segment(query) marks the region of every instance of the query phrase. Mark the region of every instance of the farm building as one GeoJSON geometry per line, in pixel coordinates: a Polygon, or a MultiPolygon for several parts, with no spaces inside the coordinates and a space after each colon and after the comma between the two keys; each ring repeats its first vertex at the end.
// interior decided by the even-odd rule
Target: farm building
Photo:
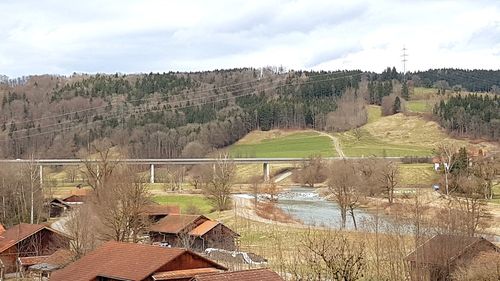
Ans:
{"type": "Polygon", "coordinates": [[[276,273],[268,269],[254,269],[250,270],[246,270],[229,272],[223,272],[202,274],[196,275],[191,281],[218,281],[222,280],[227,281],[253,281],[257,280],[262,281],[283,281],[283,279],[276,273]]]}
{"type": "Polygon", "coordinates": [[[127,280],[131,281],[150,280],[167,280],[174,281],[191,280],[196,274],[228,270],[223,266],[186,249],[174,248],[168,248],[150,245],[116,242],[112,241],[106,243],[97,249],[65,267],[65,268],[54,272],[49,280],[54,281],[100,281],[127,280]]]}
{"type": "Polygon", "coordinates": [[[207,248],[219,248],[229,250],[235,250],[237,247],[237,242],[238,234],[223,224],[219,222],[211,220],[204,216],[200,215],[185,215],[176,214],[169,215],[159,221],[150,227],[149,233],[151,241],[165,243],[171,246],[189,248],[199,251],[203,251],[207,248]]]}
{"type": "Polygon", "coordinates": [[[62,248],[66,250],[69,246],[70,238],[64,234],[63,234],[43,225],[22,223],[6,230],[0,234],[0,259],[4,267],[4,272],[8,273],[17,271],[17,257],[26,257],[50,255],[62,248]]]}
{"type": "Polygon", "coordinates": [[[471,237],[451,235],[436,235],[421,245],[413,252],[408,255],[406,259],[410,266],[411,280],[417,281],[432,280],[438,281],[449,280],[451,273],[460,266],[466,266],[476,257],[487,252],[499,252],[500,249],[490,242],[483,238],[477,237],[471,237]]]}
{"type": "Polygon", "coordinates": [[[51,201],[50,201],[48,205],[49,211],[49,218],[53,218],[62,216],[65,212],[71,208],[71,205],[67,203],[61,199],[56,198],[51,201]]]}

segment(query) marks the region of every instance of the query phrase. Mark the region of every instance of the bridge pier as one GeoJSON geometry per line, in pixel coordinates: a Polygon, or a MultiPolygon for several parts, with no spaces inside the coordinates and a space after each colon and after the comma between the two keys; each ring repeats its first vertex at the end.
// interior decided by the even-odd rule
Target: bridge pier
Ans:
{"type": "Polygon", "coordinates": [[[155,182],[155,169],[154,164],[151,164],[150,167],[150,183],[154,184],[155,182]]]}
{"type": "Polygon", "coordinates": [[[264,182],[268,182],[270,179],[270,163],[266,162],[264,162],[263,165],[263,174],[264,182]]]}

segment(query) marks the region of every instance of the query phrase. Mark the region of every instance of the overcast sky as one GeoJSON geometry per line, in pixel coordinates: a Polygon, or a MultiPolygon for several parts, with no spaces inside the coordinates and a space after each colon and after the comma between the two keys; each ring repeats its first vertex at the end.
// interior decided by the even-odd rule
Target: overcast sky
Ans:
{"type": "Polygon", "coordinates": [[[313,1],[309,0],[287,1],[270,0],[226,1],[129,1],[125,0],[107,1],[98,0],[72,1],[40,1],[0,0],[0,73],[13,77],[32,74],[69,74],[75,72],[135,73],[140,72],[206,70],[239,67],[259,67],[269,65],[281,65],[289,69],[359,69],[379,72],[389,65],[402,69],[401,50],[405,45],[408,50],[407,71],[446,67],[500,69],[500,1],[379,1],[313,1]]]}

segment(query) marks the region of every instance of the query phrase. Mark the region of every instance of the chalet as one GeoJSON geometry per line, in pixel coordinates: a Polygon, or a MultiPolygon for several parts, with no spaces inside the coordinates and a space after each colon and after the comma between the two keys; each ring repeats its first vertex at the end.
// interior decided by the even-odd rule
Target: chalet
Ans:
{"type": "Polygon", "coordinates": [[[129,281],[154,280],[165,280],[176,281],[189,280],[199,273],[225,271],[225,267],[217,263],[188,250],[179,248],[168,248],[149,245],[118,242],[112,241],[104,244],[100,247],[62,269],[52,273],[50,281],[112,281],[125,280],[129,281]]]}
{"type": "Polygon", "coordinates": [[[23,257],[42,256],[52,254],[61,248],[68,248],[69,246],[70,238],[66,235],[43,225],[22,223],[6,230],[0,234],[0,259],[3,264],[5,273],[8,273],[17,271],[17,257],[23,257]]]}
{"type": "Polygon", "coordinates": [[[156,242],[168,244],[169,246],[191,248],[201,252],[207,248],[219,248],[229,250],[235,250],[237,247],[237,243],[238,234],[220,222],[211,220],[205,216],[199,215],[186,215],[175,214],[167,216],[151,226],[149,230],[150,240],[154,243],[156,242]]]}
{"type": "Polygon", "coordinates": [[[168,215],[173,214],[180,214],[180,207],[176,205],[167,205],[151,204],[143,207],[142,212],[144,215],[148,217],[149,221],[155,223],[162,219],[168,215]]]}
{"type": "Polygon", "coordinates": [[[477,256],[486,252],[499,252],[500,249],[490,242],[483,238],[477,237],[471,237],[451,235],[436,235],[418,247],[415,251],[411,253],[405,258],[409,265],[411,273],[411,280],[437,280],[435,281],[449,280],[451,273],[459,266],[467,265],[477,256]]]}
{"type": "Polygon", "coordinates": [[[255,269],[238,271],[228,272],[208,273],[196,275],[191,281],[218,281],[222,280],[227,281],[253,281],[257,280],[262,281],[283,281],[283,279],[276,273],[268,269],[255,269]]]}

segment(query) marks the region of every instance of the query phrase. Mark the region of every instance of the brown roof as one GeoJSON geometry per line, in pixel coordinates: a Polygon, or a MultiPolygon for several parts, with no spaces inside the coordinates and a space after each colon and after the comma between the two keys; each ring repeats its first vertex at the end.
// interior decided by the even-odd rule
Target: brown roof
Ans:
{"type": "Polygon", "coordinates": [[[206,274],[202,274],[195,276],[194,281],[255,281],[283,281],[283,279],[276,273],[268,269],[254,269],[252,270],[247,270],[228,272],[214,273],[206,274]]]}
{"type": "Polygon", "coordinates": [[[142,280],[153,274],[162,267],[178,257],[185,254],[195,256],[206,261],[210,264],[217,268],[224,269],[224,267],[214,262],[182,248],[167,248],[149,245],[118,242],[112,241],[106,243],[100,247],[75,262],[70,264],[63,269],[53,273],[51,277],[51,281],[64,281],[68,280],[77,281],[87,281],[95,279],[99,276],[108,277],[114,277],[115,279],[136,280],[142,280]]]}
{"type": "Polygon", "coordinates": [[[154,215],[163,215],[176,214],[180,214],[180,207],[176,205],[166,205],[152,204],[150,205],[144,206],[142,211],[144,214],[153,216],[154,215]]]}
{"type": "Polygon", "coordinates": [[[85,195],[76,195],[74,194],[62,199],[65,203],[81,203],[85,202],[86,199],[87,201],[87,196],[85,195]]]}
{"type": "Polygon", "coordinates": [[[202,236],[208,232],[219,224],[219,222],[209,220],[204,222],[189,232],[190,235],[197,236],[202,236]]]}
{"type": "Polygon", "coordinates": [[[407,256],[405,260],[427,264],[444,265],[461,255],[467,249],[473,245],[481,241],[488,241],[483,238],[477,237],[472,237],[453,235],[436,235],[421,245],[414,251],[407,256]]]}
{"type": "Polygon", "coordinates": [[[162,272],[156,273],[152,276],[153,280],[174,280],[178,279],[191,278],[199,274],[214,273],[219,272],[222,270],[215,268],[211,267],[209,268],[199,268],[195,269],[179,270],[164,272],[162,272]]]}
{"type": "Polygon", "coordinates": [[[70,251],[66,249],[59,249],[51,255],[46,258],[44,262],[48,264],[63,266],[69,263],[73,257],[73,253],[70,251]]]}
{"type": "Polygon", "coordinates": [[[32,256],[30,257],[19,257],[18,259],[18,263],[22,266],[30,266],[36,264],[42,263],[50,256],[32,256]]]}
{"type": "Polygon", "coordinates": [[[8,229],[0,235],[0,253],[4,251],[30,236],[47,227],[46,226],[37,224],[30,224],[22,223],[12,227],[8,229]]]}
{"type": "Polygon", "coordinates": [[[200,220],[209,220],[205,217],[200,215],[187,215],[173,214],[167,216],[159,221],[155,224],[150,227],[150,231],[155,232],[168,233],[173,234],[177,234],[181,232],[190,225],[195,223],[200,220]]]}

